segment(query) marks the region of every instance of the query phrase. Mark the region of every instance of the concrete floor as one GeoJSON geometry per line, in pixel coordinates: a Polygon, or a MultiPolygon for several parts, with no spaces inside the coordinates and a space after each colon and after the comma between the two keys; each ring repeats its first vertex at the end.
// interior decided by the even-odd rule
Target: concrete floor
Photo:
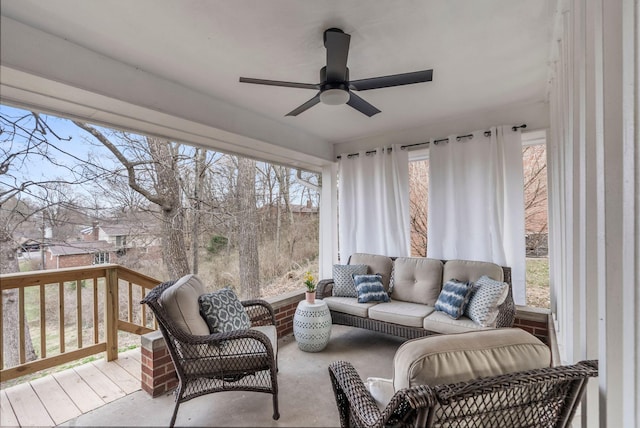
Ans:
{"type": "MultiPolygon", "coordinates": [[[[293,336],[287,336],[279,341],[279,396],[280,418],[277,422],[272,419],[272,399],[271,394],[238,392],[223,392],[202,396],[180,405],[175,426],[266,427],[328,427],[339,426],[339,419],[327,368],[331,361],[344,360],[352,363],[362,378],[373,376],[390,378],[392,374],[392,361],[396,350],[404,340],[399,338],[354,328],[335,325],[332,330],[332,337],[326,349],[318,353],[307,353],[299,350],[293,336]]],[[[152,399],[146,392],[139,391],[64,423],[62,426],[168,426],[174,405],[173,394],[152,399]]]]}

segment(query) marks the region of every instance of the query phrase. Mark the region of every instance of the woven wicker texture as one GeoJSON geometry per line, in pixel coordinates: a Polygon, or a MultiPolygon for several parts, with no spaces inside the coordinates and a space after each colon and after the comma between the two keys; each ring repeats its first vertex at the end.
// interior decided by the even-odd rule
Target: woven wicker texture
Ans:
{"type": "Polygon", "coordinates": [[[349,362],[337,361],[330,364],[329,371],[342,427],[420,426],[449,428],[488,427],[569,427],[585,388],[588,378],[598,376],[598,361],[590,360],[568,366],[540,369],[478,379],[468,382],[446,385],[431,386],[423,385],[397,391],[384,411],[380,411],[353,366],[349,362]]]}
{"type": "MultiPolygon", "coordinates": [[[[178,328],[158,302],[162,293],[176,281],[170,281],[159,285],[150,291],[141,303],[149,306],[153,312],[165,340],[175,367],[179,382],[175,392],[176,402],[170,425],[174,425],[180,404],[193,398],[214,392],[238,390],[269,393],[273,395],[273,419],[279,419],[278,403],[277,368],[277,356],[269,339],[264,333],[254,330],[239,330],[202,336],[194,336],[178,328]]],[[[275,325],[274,311],[267,302],[259,300],[242,301],[253,326],[275,325]]]]}

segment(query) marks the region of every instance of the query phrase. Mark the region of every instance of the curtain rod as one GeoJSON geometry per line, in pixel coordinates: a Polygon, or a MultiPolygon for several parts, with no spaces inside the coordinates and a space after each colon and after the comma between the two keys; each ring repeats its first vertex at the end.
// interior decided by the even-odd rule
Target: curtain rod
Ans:
{"type": "MultiPolygon", "coordinates": [[[[401,146],[402,151],[408,148],[413,147],[425,145],[429,145],[431,142],[424,142],[420,143],[416,143],[401,146]]],[[[460,141],[465,138],[473,138],[473,134],[467,134],[465,135],[456,136],[456,141],[460,141]]],[[[449,138],[441,138],[433,141],[434,145],[437,145],[442,142],[448,142],[449,138]]],[[[512,126],[512,131],[522,128],[523,129],[527,127],[526,123],[518,126],[512,126]]],[[[359,153],[352,153],[347,155],[348,158],[359,156],[359,153]]],[[[365,151],[365,155],[369,155],[377,152],[377,150],[373,150],[369,151],[365,151]]],[[[491,136],[491,130],[487,131],[484,131],[484,136],[487,137],[491,136]]],[[[388,152],[392,151],[392,147],[387,149],[388,152]]],[[[337,156],[337,159],[341,159],[342,156],[337,156]]]]}

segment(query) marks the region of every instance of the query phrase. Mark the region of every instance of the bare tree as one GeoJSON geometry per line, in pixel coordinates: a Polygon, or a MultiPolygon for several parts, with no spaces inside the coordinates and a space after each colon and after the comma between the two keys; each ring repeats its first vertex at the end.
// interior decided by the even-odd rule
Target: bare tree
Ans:
{"type": "Polygon", "coordinates": [[[525,216],[525,225],[527,253],[537,255],[546,254],[548,218],[547,215],[547,192],[546,145],[532,145],[523,148],[524,184],[525,216]]]}
{"type": "Polygon", "coordinates": [[[523,148],[524,180],[525,212],[525,227],[528,232],[545,232],[547,227],[547,185],[546,162],[546,147],[543,145],[532,145],[523,148]]]}
{"type": "MultiPolygon", "coordinates": [[[[29,195],[36,199],[41,199],[35,189],[45,189],[47,185],[73,181],[55,180],[32,181],[19,172],[28,167],[28,161],[35,158],[53,165],[67,167],[56,159],[53,153],[62,153],[68,155],[57,143],[71,139],[58,136],[38,114],[21,112],[15,115],[3,109],[0,114],[0,274],[19,272],[19,262],[17,258],[17,251],[19,244],[14,235],[16,229],[34,215],[51,206],[48,201],[43,201],[39,208],[31,207],[22,200],[23,195],[29,195]]],[[[4,332],[0,332],[3,336],[3,350],[4,360],[7,367],[20,364],[18,327],[19,323],[19,298],[17,289],[2,291],[2,311],[4,332]]],[[[37,359],[28,327],[25,331],[25,362],[37,359]]],[[[26,314],[23,323],[27,324],[26,314]]]]}
{"type": "Polygon", "coordinates": [[[148,154],[148,158],[129,159],[124,152],[101,131],[96,127],[77,121],[72,121],[75,125],[89,133],[109,150],[125,169],[130,187],[160,208],[162,215],[162,252],[164,264],[172,278],[178,278],[190,272],[184,237],[184,216],[178,172],[178,151],[175,144],[163,139],[152,137],[137,138],[125,133],[119,135],[130,147],[135,144],[148,154]]]}
{"type": "Polygon", "coordinates": [[[258,241],[258,232],[256,220],[256,202],[255,193],[256,171],[256,161],[247,158],[239,157],[238,162],[237,196],[238,206],[237,218],[238,226],[239,264],[241,293],[244,298],[254,298],[260,296],[258,241]]]}
{"type": "Polygon", "coordinates": [[[410,162],[409,167],[409,184],[410,194],[409,199],[411,251],[412,256],[418,256],[425,257],[427,254],[427,226],[428,188],[429,180],[428,167],[429,165],[428,160],[410,162]]]}

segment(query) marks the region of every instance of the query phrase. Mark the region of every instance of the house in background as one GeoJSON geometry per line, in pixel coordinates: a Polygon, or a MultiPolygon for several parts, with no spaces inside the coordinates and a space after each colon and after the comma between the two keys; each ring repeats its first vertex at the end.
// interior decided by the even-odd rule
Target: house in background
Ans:
{"type": "Polygon", "coordinates": [[[160,246],[160,240],[157,235],[152,231],[154,223],[147,220],[135,219],[120,220],[108,219],[99,222],[95,220],[90,227],[83,228],[80,233],[83,241],[104,241],[113,246],[119,255],[124,255],[129,250],[135,249],[142,252],[147,252],[150,248],[160,246]]]}
{"type": "Polygon", "coordinates": [[[109,263],[116,260],[116,248],[111,244],[106,241],[80,241],[70,242],[72,243],[52,243],[47,246],[45,250],[45,269],[54,269],[95,265],[109,263]]]}

